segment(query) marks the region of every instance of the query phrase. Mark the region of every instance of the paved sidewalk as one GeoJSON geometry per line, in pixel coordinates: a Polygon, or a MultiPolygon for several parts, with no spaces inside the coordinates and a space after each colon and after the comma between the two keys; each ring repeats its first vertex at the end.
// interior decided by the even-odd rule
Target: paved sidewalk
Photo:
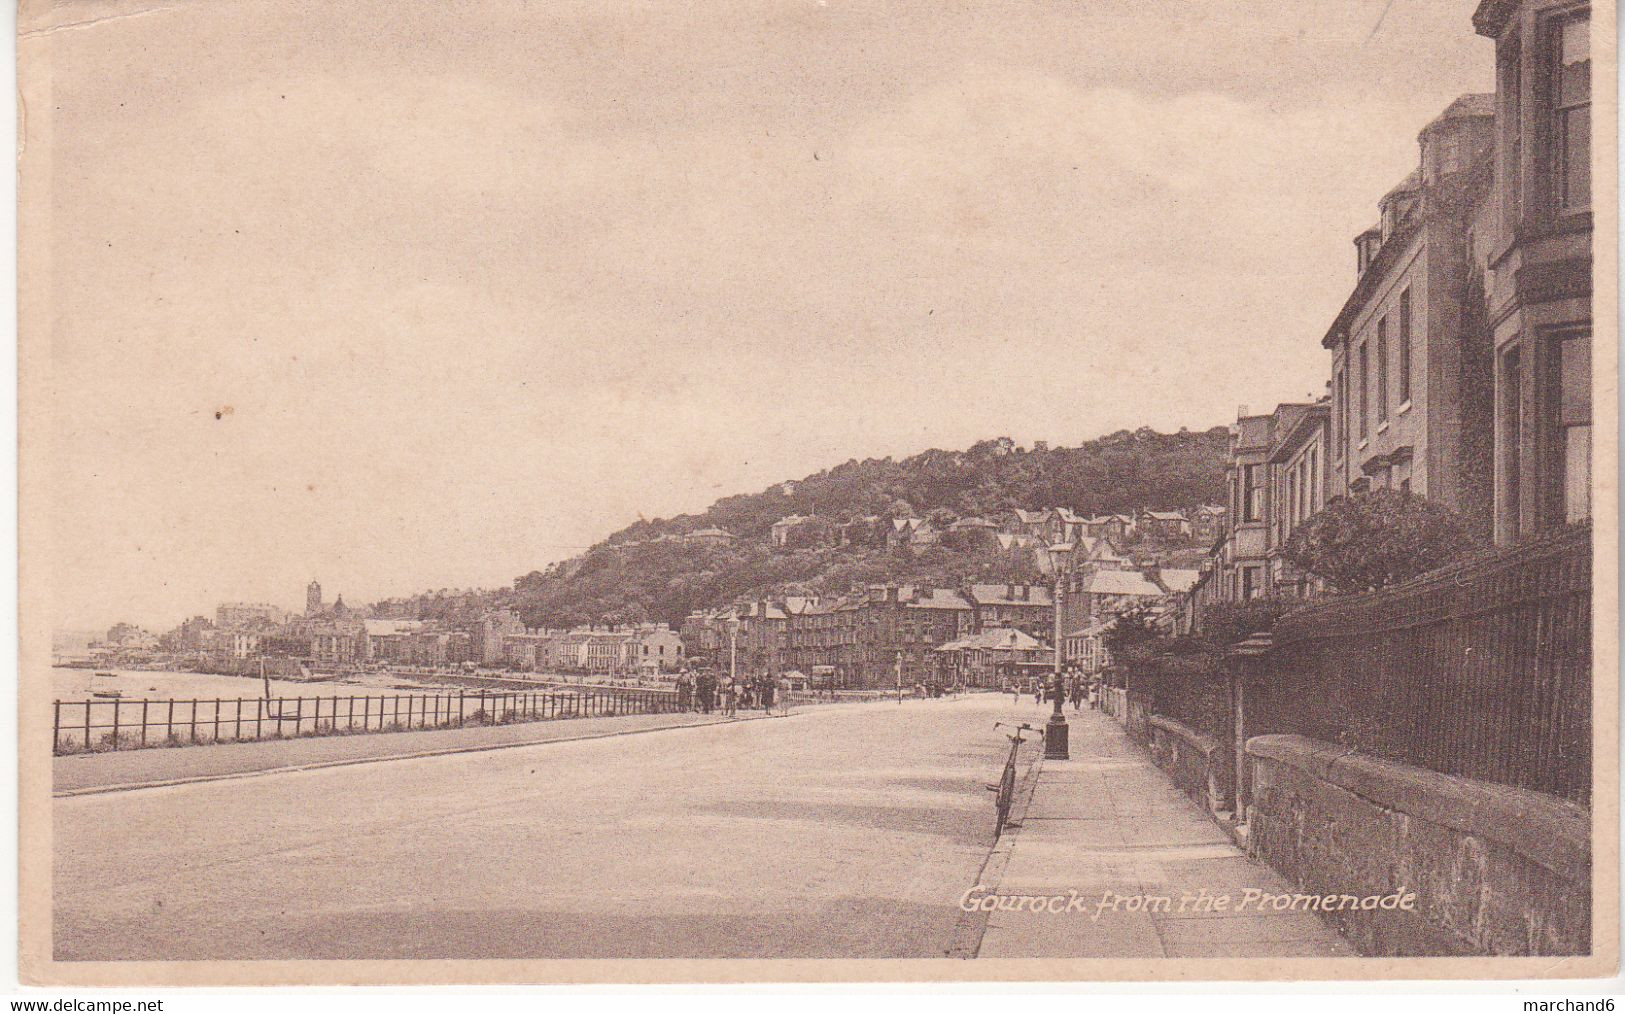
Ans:
{"type": "Polygon", "coordinates": [[[1006,832],[1008,856],[996,884],[984,884],[980,895],[1064,898],[1071,912],[1016,910],[991,910],[976,956],[986,958],[1145,958],[1353,956],[1355,951],[1311,912],[1258,910],[1261,895],[1292,894],[1291,886],[1266,867],[1250,860],[1206,814],[1176,788],[1145,751],[1130,741],[1120,726],[1101,711],[1070,714],[1071,760],[1042,761],[1020,826],[1006,832]],[[1210,899],[1228,896],[1229,907],[1221,911],[1210,899]]]}
{"type": "MultiPolygon", "coordinates": [[[[314,737],[72,755],[53,758],[53,794],[63,796],[243,776],[277,770],[341,765],[428,755],[485,750],[711,724],[730,720],[718,714],[675,713],[554,720],[452,729],[314,737]]],[[[762,718],[762,712],[742,712],[736,720],[762,718]]]]}

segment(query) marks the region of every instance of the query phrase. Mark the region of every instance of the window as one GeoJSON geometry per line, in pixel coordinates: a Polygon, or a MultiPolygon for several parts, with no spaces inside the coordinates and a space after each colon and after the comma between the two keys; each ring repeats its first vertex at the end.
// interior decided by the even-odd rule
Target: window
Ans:
{"type": "Polygon", "coordinates": [[[1556,516],[1563,523],[1576,523],[1590,518],[1591,450],[1591,342],[1588,334],[1565,334],[1556,339],[1553,359],[1556,375],[1553,485],[1560,509],[1556,516]]]}
{"type": "Polygon", "coordinates": [[[1346,370],[1338,369],[1336,379],[1337,418],[1335,425],[1336,431],[1334,441],[1334,445],[1339,461],[1345,457],[1348,440],[1349,406],[1349,393],[1346,370]]]}
{"type": "Polygon", "coordinates": [[[1369,380],[1369,369],[1368,348],[1367,344],[1362,343],[1359,349],[1359,402],[1358,406],[1359,436],[1363,441],[1367,436],[1368,430],[1369,400],[1368,396],[1369,380]]]}
{"type": "Polygon", "coordinates": [[[1388,397],[1388,353],[1387,320],[1385,316],[1378,323],[1376,356],[1377,360],[1377,393],[1376,416],[1379,426],[1387,421],[1388,397]]]}
{"type": "Polygon", "coordinates": [[[1522,375],[1519,350],[1514,347],[1507,350],[1502,357],[1500,385],[1501,423],[1499,436],[1502,480],[1502,494],[1500,510],[1505,538],[1515,538],[1520,532],[1521,491],[1520,486],[1521,458],[1521,399],[1522,375]]]}
{"type": "Polygon", "coordinates": [[[1242,522],[1255,522],[1261,520],[1264,491],[1259,481],[1258,470],[1260,466],[1249,464],[1242,467],[1242,522]]]}
{"type": "Polygon", "coordinates": [[[1499,166],[1498,179],[1505,198],[1502,207],[1504,229],[1510,234],[1517,228],[1521,211],[1521,158],[1522,146],[1521,123],[1521,45],[1514,36],[1503,43],[1498,58],[1497,92],[1502,106],[1496,122],[1501,132],[1498,147],[1499,166]]]}
{"type": "Polygon", "coordinates": [[[1412,319],[1410,293],[1408,288],[1399,295],[1398,378],[1398,394],[1401,405],[1410,402],[1412,395],[1411,387],[1412,355],[1412,319]]]}
{"type": "Polygon", "coordinates": [[[1552,176],[1556,208],[1560,214],[1590,209],[1590,67],[1588,14],[1564,19],[1553,26],[1551,46],[1555,60],[1551,72],[1551,116],[1552,176]]]}
{"type": "Polygon", "coordinates": [[[1311,448],[1309,455],[1309,467],[1308,471],[1309,489],[1307,493],[1306,518],[1314,513],[1318,506],[1316,502],[1316,491],[1319,487],[1318,448],[1311,448]]]}
{"type": "Polygon", "coordinates": [[[1334,374],[1332,382],[1332,408],[1330,422],[1332,448],[1337,448],[1343,426],[1342,419],[1343,400],[1342,387],[1342,370],[1334,368],[1334,374]]]}

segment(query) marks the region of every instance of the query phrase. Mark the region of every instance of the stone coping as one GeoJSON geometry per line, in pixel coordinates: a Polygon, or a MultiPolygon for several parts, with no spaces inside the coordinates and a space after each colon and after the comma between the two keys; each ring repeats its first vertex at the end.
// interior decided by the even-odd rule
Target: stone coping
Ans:
{"type": "Polygon", "coordinates": [[[1197,731],[1184,724],[1165,716],[1153,714],[1149,719],[1149,725],[1163,730],[1189,743],[1209,758],[1222,748],[1222,744],[1211,736],[1197,731]]]}
{"type": "Polygon", "coordinates": [[[1246,754],[1290,766],[1361,797],[1378,806],[1491,841],[1558,875],[1573,880],[1589,879],[1591,863],[1591,812],[1583,807],[1534,791],[1450,775],[1353,751],[1349,748],[1299,735],[1273,734],[1248,739],[1246,754]]]}

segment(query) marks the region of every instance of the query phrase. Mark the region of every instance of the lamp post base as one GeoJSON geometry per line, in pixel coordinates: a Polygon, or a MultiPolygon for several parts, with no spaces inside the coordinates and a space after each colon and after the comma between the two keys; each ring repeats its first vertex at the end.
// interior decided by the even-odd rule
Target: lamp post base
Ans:
{"type": "Polygon", "coordinates": [[[1069,729],[1067,721],[1059,715],[1052,715],[1045,727],[1045,759],[1064,760],[1069,759],[1069,729]]]}

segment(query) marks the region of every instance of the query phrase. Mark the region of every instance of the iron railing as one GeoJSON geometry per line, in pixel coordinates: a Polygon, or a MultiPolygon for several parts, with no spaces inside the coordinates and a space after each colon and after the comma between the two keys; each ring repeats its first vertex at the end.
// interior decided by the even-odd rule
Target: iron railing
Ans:
{"type": "Polygon", "coordinates": [[[1281,617],[1274,629],[1274,645],[1246,686],[1249,734],[1292,731],[1445,773],[1532,789],[1583,803],[1590,799],[1592,737],[1591,528],[1580,525],[1533,542],[1488,552],[1392,589],[1328,602],[1281,617]]]}
{"type": "Polygon", "coordinates": [[[665,713],[683,710],[675,692],[651,689],[573,687],[525,692],[416,694],[217,699],[100,699],[53,702],[53,752],[60,754],[97,750],[235,742],[303,736],[445,728],[584,717],[665,713]]]}

